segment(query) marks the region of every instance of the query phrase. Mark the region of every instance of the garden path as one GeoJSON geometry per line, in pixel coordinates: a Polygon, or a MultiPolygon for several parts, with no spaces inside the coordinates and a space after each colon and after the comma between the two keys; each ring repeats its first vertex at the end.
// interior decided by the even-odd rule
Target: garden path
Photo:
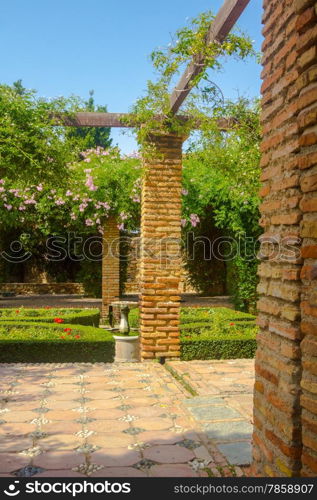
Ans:
{"type": "Polygon", "coordinates": [[[253,360],[235,360],[237,361],[171,362],[163,366],[157,363],[117,364],[0,364],[0,476],[73,477],[192,477],[245,475],[248,470],[240,466],[249,464],[250,423],[252,403],[253,360]],[[185,379],[191,392],[195,391],[195,397],[183,386],[185,379]],[[179,375],[176,379],[168,370],[170,368],[179,375]]]}
{"type": "MultiPolygon", "coordinates": [[[[23,295],[12,297],[0,297],[0,308],[18,308],[22,307],[31,308],[40,308],[46,306],[61,308],[73,307],[78,308],[101,308],[102,303],[101,299],[88,297],[84,297],[79,295],[67,295],[58,294],[54,295],[23,295]]],[[[234,308],[230,301],[230,297],[200,297],[199,295],[191,294],[182,294],[182,306],[197,307],[218,307],[216,306],[234,308]]],[[[137,295],[127,295],[122,299],[138,301],[137,295]]]]}

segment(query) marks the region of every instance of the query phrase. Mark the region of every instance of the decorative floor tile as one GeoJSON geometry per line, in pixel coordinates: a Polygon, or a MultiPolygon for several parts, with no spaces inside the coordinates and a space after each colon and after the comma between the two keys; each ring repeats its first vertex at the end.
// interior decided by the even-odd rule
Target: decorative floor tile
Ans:
{"type": "MultiPolygon", "coordinates": [[[[9,410],[0,414],[1,437],[6,453],[0,451],[0,475],[24,470],[24,474],[33,474],[39,477],[69,477],[73,476],[110,477],[198,477],[207,475],[206,469],[216,476],[232,475],[233,468],[228,466],[228,460],[245,460],[242,447],[248,445],[250,433],[249,419],[251,415],[253,377],[252,360],[239,360],[231,363],[227,361],[171,362],[190,384],[194,385],[198,396],[193,398],[179,386],[161,364],[134,364],[72,363],[0,365],[0,380],[7,385],[2,385],[2,410],[9,410]]],[[[237,466],[236,475],[244,473],[237,466]]]]}
{"type": "Polygon", "coordinates": [[[20,455],[32,458],[37,456],[43,453],[44,451],[38,446],[30,448],[29,448],[18,453],[20,454],[20,455]]]}
{"type": "Polygon", "coordinates": [[[124,416],[119,418],[118,420],[125,422],[131,422],[137,420],[138,420],[139,417],[132,415],[126,415],[124,416]]]}
{"type": "Polygon", "coordinates": [[[152,460],[158,463],[186,463],[195,458],[194,453],[190,450],[183,447],[176,446],[170,445],[157,445],[159,446],[154,446],[144,451],[144,457],[150,460],[152,460]]]}
{"type": "Polygon", "coordinates": [[[134,464],[133,467],[137,469],[143,470],[144,469],[149,469],[157,463],[149,459],[143,459],[139,461],[139,462],[134,464]]]}
{"type": "Polygon", "coordinates": [[[99,471],[105,468],[103,467],[105,466],[92,463],[90,464],[83,463],[72,469],[73,471],[81,473],[89,476],[95,472],[99,471]]]}
{"type": "Polygon", "coordinates": [[[201,446],[201,443],[195,441],[190,439],[185,439],[185,440],[178,442],[177,445],[180,446],[184,447],[188,449],[193,450],[201,446]]]}
{"type": "Polygon", "coordinates": [[[86,443],[86,444],[83,445],[79,447],[75,448],[75,450],[77,453],[86,454],[90,454],[94,452],[99,449],[99,447],[95,445],[91,445],[86,443]]]}
{"type": "Polygon", "coordinates": [[[223,422],[216,422],[205,424],[203,427],[205,431],[208,438],[215,440],[215,442],[241,440],[247,439],[251,440],[252,436],[253,429],[252,425],[245,421],[225,421],[223,422]]]}
{"type": "Polygon", "coordinates": [[[27,466],[13,472],[11,473],[14,475],[18,477],[31,477],[39,473],[44,472],[46,470],[40,467],[32,466],[27,466]]]}
{"type": "Polygon", "coordinates": [[[242,415],[235,410],[227,406],[217,406],[211,405],[209,406],[205,406],[189,407],[189,410],[196,419],[202,421],[222,420],[241,419],[242,415]]]}
{"type": "Polygon", "coordinates": [[[234,442],[236,443],[220,444],[219,443],[218,447],[221,452],[226,458],[229,464],[236,465],[249,465],[252,461],[252,448],[250,442],[234,442]]]}
{"type": "Polygon", "coordinates": [[[133,427],[123,430],[124,433],[132,435],[137,435],[145,431],[145,429],[140,428],[136,427],[133,427]]]}

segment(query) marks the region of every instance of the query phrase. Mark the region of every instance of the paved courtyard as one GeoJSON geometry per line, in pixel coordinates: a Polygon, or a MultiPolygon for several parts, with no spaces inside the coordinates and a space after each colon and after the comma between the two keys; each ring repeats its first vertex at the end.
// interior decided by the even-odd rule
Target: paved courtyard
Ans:
{"type": "Polygon", "coordinates": [[[0,364],[0,476],[73,477],[187,477],[247,475],[250,455],[253,377],[253,360],[171,362],[163,366],[157,363],[127,364],[0,364]]]}

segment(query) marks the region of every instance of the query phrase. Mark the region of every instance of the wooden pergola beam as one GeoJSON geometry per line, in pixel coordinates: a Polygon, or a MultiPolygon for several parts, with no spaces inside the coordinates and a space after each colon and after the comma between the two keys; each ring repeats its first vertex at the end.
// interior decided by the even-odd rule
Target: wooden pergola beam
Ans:
{"type": "MultiPolygon", "coordinates": [[[[249,4],[250,0],[226,0],[211,24],[206,39],[206,45],[216,42],[222,43],[230,32],[246,7],[249,4]]],[[[172,114],[176,114],[182,104],[190,92],[193,86],[192,84],[194,79],[203,72],[206,66],[205,59],[202,55],[194,58],[192,62],[188,66],[172,93],[170,97],[170,106],[172,114]]]]}
{"type": "MultiPolygon", "coordinates": [[[[54,117],[56,126],[60,125],[74,127],[118,127],[129,128],[133,127],[133,115],[126,113],[116,113],[94,112],[79,112],[72,115],[66,114],[59,114],[54,117]]],[[[234,119],[228,118],[221,118],[217,120],[219,128],[224,131],[229,130],[235,123],[234,119]]],[[[177,117],[181,121],[185,122],[190,119],[182,114],[177,117]]],[[[195,128],[199,129],[200,125],[197,121],[195,128]]],[[[163,120],[163,117],[158,116],[156,120],[163,120]]]]}
{"type": "Polygon", "coordinates": [[[128,119],[131,119],[131,115],[127,113],[117,113],[95,112],[78,112],[72,115],[66,114],[55,115],[56,125],[61,125],[75,127],[131,127],[133,126],[130,121],[128,123],[128,119]]]}

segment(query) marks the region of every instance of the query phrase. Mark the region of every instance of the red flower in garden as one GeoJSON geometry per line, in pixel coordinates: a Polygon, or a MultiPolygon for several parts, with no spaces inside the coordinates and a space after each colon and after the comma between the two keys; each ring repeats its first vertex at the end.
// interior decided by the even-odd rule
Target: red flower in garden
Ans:
{"type": "Polygon", "coordinates": [[[51,309],[51,306],[45,306],[45,308],[46,310],[51,309]]]}
{"type": "Polygon", "coordinates": [[[233,323],[230,323],[230,326],[235,326],[235,323],[231,322],[233,323]]]}
{"type": "Polygon", "coordinates": [[[70,328],[66,328],[65,327],[64,332],[70,332],[73,330],[70,328]]]}
{"type": "Polygon", "coordinates": [[[61,336],[60,338],[64,340],[65,340],[65,336],[61,336]]]}
{"type": "Polygon", "coordinates": [[[75,338],[78,339],[80,338],[80,335],[75,335],[75,338]]]}
{"type": "Polygon", "coordinates": [[[62,323],[65,321],[61,318],[54,318],[54,322],[57,323],[62,323]]]}
{"type": "Polygon", "coordinates": [[[16,314],[19,314],[20,311],[18,310],[16,310],[16,314]]]}

